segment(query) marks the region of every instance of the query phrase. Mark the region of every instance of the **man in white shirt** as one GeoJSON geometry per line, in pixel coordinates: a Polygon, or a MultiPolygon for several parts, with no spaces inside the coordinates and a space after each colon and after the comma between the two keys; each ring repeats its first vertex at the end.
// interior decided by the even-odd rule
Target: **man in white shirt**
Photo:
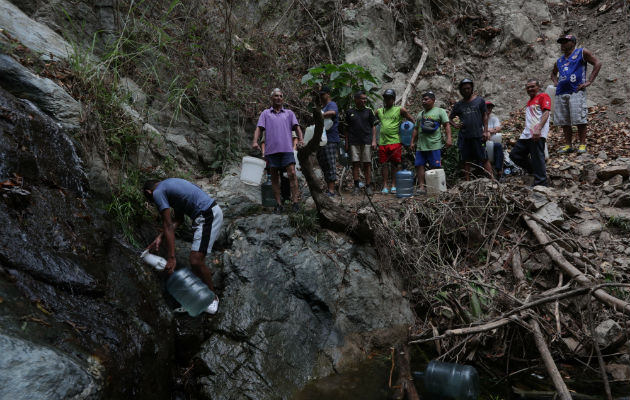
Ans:
{"type": "Polygon", "coordinates": [[[518,141],[510,153],[510,157],[513,162],[534,176],[533,186],[539,185],[548,186],[544,153],[546,139],[549,131],[549,116],[551,108],[551,98],[545,93],[540,91],[540,86],[538,81],[534,79],[529,79],[526,84],[526,90],[530,98],[525,109],[525,127],[518,141]]]}

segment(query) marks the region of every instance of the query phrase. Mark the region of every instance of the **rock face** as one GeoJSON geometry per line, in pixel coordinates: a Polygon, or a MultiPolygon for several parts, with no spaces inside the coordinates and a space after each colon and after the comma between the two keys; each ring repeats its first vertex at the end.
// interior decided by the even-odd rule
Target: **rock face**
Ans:
{"type": "Polygon", "coordinates": [[[0,359],[0,388],[0,398],[18,400],[25,399],[78,399],[95,398],[97,386],[91,376],[75,361],[68,356],[59,353],[51,349],[9,336],[0,335],[0,351],[3,355],[0,359]]]}
{"type": "Polygon", "coordinates": [[[0,26],[12,36],[26,46],[48,58],[51,54],[54,58],[63,59],[68,58],[73,52],[72,46],[59,35],[47,26],[31,19],[21,10],[6,0],[0,0],[0,26]]]}
{"type": "Polygon", "coordinates": [[[215,333],[204,345],[198,356],[207,372],[199,381],[204,395],[216,399],[248,398],[267,399],[285,398],[312,378],[325,376],[344,369],[365,358],[370,348],[404,337],[414,318],[407,301],[398,290],[392,279],[379,272],[373,249],[348,243],[342,236],[329,232],[317,237],[297,237],[286,216],[260,215],[236,220],[228,231],[232,245],[224,254],[224,291],[221,299],[222,307],[213,324],[215,333]]]}
{"type": "Polygon", "coordinates": [[[69,129],[77,129],[79,125],[81,108],[80,104],[61,88],[49,79],[39,77],[31,72],[9,56],[5,54],[0,54],[0,84],[2,87],[18,97],[30,100],[43,110],[64,124],[69,129]]]}
{"type": "Polygon", "coordinates": [[[173,338],[171,316],[156,278],[138,265],[137,255],[114,237],[112,228],[99,208],[86,198],[88,189],[80,160],[71,141],[56,122],[25,101],[21,101],[0,89],[0,191],[0,219],[2,226],[0,237],[0,321],[3,335],[0,339],[0,376],[11,378],[10,388],[0,382],[0,398],[87,398],[93,394],[98,398],[170,398],[170,372],[167,367],[173,358],[173,338]],[[15,373],[28,370],[31,374],[18,379],[15,373]],[[50,365],[56,366],[46,373],[50,365]],[[24,365],[16,368],[18,361],[24,365]]]}

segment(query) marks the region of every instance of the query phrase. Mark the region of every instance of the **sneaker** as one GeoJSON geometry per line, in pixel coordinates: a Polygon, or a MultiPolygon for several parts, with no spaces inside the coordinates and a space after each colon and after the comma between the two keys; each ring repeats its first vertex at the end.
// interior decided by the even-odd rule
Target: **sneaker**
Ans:
{"type": "Polygon", "coordinates": [[[359,195],[360,191],[360,190],[359,186],[354,186],[353,190],[352,191],[352,195],[357,196],[355,195],[359,195]]]}
{"type": "Polygon", "coordinates": [[[389,192],[388,188],[383,188],[381,192],[383,194],[389,194],[389,192]]]}
{"type": "Polygon", "coordinates": [[[584,144],[580,144],[578,148],[577,153],[582,154],[587,152],[586,147],[586,145],[584,144]]]}
{"type": "Polygon", "coordinates": [[[274,214],[281,214],[283,211],[283,207],[280,205],[276,205],[273,210],[274,214]]]}
{"type": "Polygon", "coordinates": [[[558,152],[558,153],[563,154],[572,152],[575,150],[569,145],[564,145],[558,152]]]}
{"type": "Polygon", "coordinates": [[[292,211],[295,212],[299,212],[300,208],[300,204],[296,202],[292,204],[292,211]]]}
{"type": "Polygon", "coordinates": [[[219,300],[217,296],[216,295],[214,301],[203,311],[209,314],[216,314],[217,310],[218,312],[219,300]]]}
{"type": "Polygon", "coordinates": [[[390,191],[391,194],[396,194],[396,187],[392,187],[390,191]]]}
{"type": "Polygon", "coordinates": [[[368,185],[366,189],[366,192],[368,196],[372,196],[374,194],[373,191],[372,186],[370,185],[368,185]]]}

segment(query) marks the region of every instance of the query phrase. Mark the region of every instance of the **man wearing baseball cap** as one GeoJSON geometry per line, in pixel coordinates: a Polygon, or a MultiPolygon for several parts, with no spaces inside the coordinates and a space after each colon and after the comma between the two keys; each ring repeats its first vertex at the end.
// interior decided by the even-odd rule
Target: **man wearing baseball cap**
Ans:
{"type": "Polygon", "coordinates": [[[602,65],[601,61],[585,48],[576,48],[576,36],[568,34],[560,37],[557,41],[560,45],[563,54],[555,63],[550,77],[556,86],[556,95],[553,121],[555,125],[562,127],[565,139],[565,145],[561,148],[560,153],[573,152],[572,141],[572,126],[577,125],[579,141],[578,153],[586,153],[587,110],[586,97],[586,88],[592,84],[596,78],[602,65]],[[588,79],[586,80],[587,64],[593,65],[593,69],[588,79]]]}
{"type": "Polygon", "coordinates": [[[399,128],[404,119],[414,122],[413,118],[405,108],[394,105],[396,97],[396,92],[392,89],[386,89],[383,94],[383,107],[376,110],[375,115],[380,122],[379,149],[378,147],[379,162],[382,166],[383,184],[383,188],[381,193],[386,194],[391,193],[396,194],[396,176],[402,157],[402,145],[400,141],[399,128]]]}

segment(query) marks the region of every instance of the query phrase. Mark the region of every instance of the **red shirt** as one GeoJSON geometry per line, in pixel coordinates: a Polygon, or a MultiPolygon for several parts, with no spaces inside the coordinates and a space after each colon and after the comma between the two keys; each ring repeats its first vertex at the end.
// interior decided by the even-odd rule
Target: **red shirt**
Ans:
{"type": "MultiPolygon", "coordinates": [[[[541,121],[544,111],[551,110],[551,98],[544,92],[538,94],[529,100],[525,109],[525,127],[519,139],[530,139],[532,136],[532,128],[541,121]]],[[[549,130],[549,117],[541,130],[541,137],[546,138],[549,130]]]]}

